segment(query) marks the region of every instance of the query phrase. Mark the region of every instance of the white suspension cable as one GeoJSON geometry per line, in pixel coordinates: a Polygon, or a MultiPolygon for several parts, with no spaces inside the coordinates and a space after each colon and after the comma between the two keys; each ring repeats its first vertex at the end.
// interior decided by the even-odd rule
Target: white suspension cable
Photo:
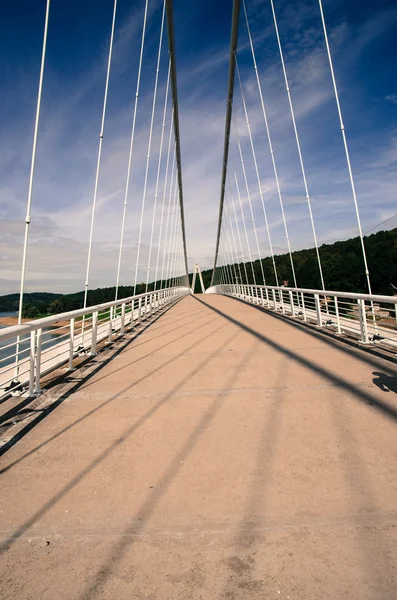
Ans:
{"type": "MultiPolygon", "coordinates": [[[[277,269],[275,264],[274,253],[267,213],[265,206],[263,190],[257,162],[255,146],[253,140],[249,118],[248,112],[245,100],[243,88],[236,54],[235,55],[235,61],[242,101],[246,122],[250,143],[259,191],[265,223],[267,233],[274,271],[276,281],[278,281],[277,269]]],[[[263,280],[264,279],[263,268],[262,269],[263,280]]]]}
{"type": "Polygon", "coordinates": [[[182,272],[183,250],[182,232],[180,228],[179,236],[178,255],[177,267],[176,276],[176,285],[180,286],[182,285],[181,276],[182,272]]]}
{"type": "MultiPolygon", "coordinates": [[[[26,267],[27,249],[28,245],[29,227],[31,220],[31,206],[36,159],[37,144],[39,124],[41,108],[41,103],[45,63],[46,55],[48,28],[50,5],[50,0],[47,0],[46,9],[44,29],[41,61],[37,101],[33,140],[30,172],[28,193],[27,202],[27,210],[25,220],[25,231],[23,251],[21,273],[20,292],[19,301],[18,324],[21,324],[23,309],[23,301],[26,267]]],[[[18,351],[17,358],[18,360],[18,351]]]]}
{"type": "Polygon", "coordinates": [[[221,234],[220,242],[220,246],[224,262],[224,267],[226,279],[226,283],[231,284],[232,280],[230,272],[230,267],[228,258],[227,253],[225,249],[224,236],[224,229],[221,234]]]}
{"type": "Polygon", "coordinates": [[[180,255],[179,251],[181,240],[181,234],[182,236],[181,228],[177,229],[176,236],[176,240],[174,248],[174,257],[171,272],[172,276],[171,281],[171,287],[175,287],[177,283],[180,255]]]}
{"type": "MultiPolygon", "coordinates": [[[[172,134],[173,120],[174,110],[172,109],[170,122],[169,137],[167,154],[166,167],[164,186],[163,192],[161,212],[159,232],[157,248],[156,266],[154,279],[155,281],[154,285],[154,289],[157,289],[157,281],[159,265],[160,250],[161,246],[164,215],[167,191],[168,175],[170,160],[170,155],[172,138],[172,134]]],[[[175,163],[175,146],[174,148],[173,161],[173,166],[175,163]]]]}
{"type": "MultiPolygon", "coordinates": [[[[31,207],[36,158],[37,144],[41,107],[41,103],[43,83],[46,54],[50,4],[50,0],[47,0],[44,29],[39,82],[36,109],[32,151],[30,172],[25,223],[24,241],[22,259],[20,288],[18,318],[18,324],[22,323],[24,291],[26,268],[27,253],[29,233],[29,228],[31,221],[31,207]]],[[[20,338],[19,335],[17,339],[16,352],[15,377],[18,377],[19,371],[18,365],[19,361],[20,338]]]]}
{"type": "Polygon", "coordinates": [[[233,123],[237,141],[240,158],[243,173],[246,189],[247,195],[250,211],[253,228],[256,244],[261,271],[263,283],[265,286],[264,279],[264,274],[262,262],[262,254],[260,249],[255,220],[254,215],[249,187],[241,146],[240,141],[239,135],[236,123],[234,116],[232,116],[233,120],[233,123]]]}
{"type": "Polygon", "coordinates": [[[161,273],[161,288],[163,288],[163,279],[165,263],[166,256],[168,244],[168,236],[170,220],[170,215],[172,206],[175,199],[177,188],[177,177],[175,177],[175,184],[174,181],[175,169],[176,161],[175,163],[176,155],[174,150],[174,156],[172,170],[171,180],[169,192],[168,204],[166,224],[166,228],[164,241],[163,256],[162,268],[161,273]]]}
{"type": "Polygon", "coordinates": [[[141,40],[140,53],[138,67],[137,81],[134,105],[132,127],[130,141],[129,156],[128,160],[126,181],[125,188],[122,221],[120,239],[118,262],[117,271],[116,284],[115,299],[118,300],[118,292],[120,277],[121,265],[123,249],[124,235],[127,209],[132,161],[136,123],[141,77],[144,47],[147,20],[148,6],[148,0],[146,0],[144,12],[143,24],[141,40]]]}
{"type": "Polygon", "coordinates": [[[221,254],[221,273],[223,280],[224,285],[229,283],[228,278],[228,276],[226,266],[226,261],[223,249],[222,234],[221,235],[219,242],[219,247],[221,254]]]}
{"type": "Polygon", "coordinates": [[[231,188],[229,179],[227,179],[230,195],[230,200],[233,210],[235,221],[236,228],[239,244],[243,268],[245,275],[246,283],[248,283],[248,277],[246,265],[246,261],[243,248],[241,236],[240,229],[238,221],[236,209],[235,207],[234,196],[231,188]]]}
{"type": "Polygon", "coordinates": [[[178,257],[177,251],[178,247],[179,237],[179,232],[175,230],[175,239],[172,252],[170,264],[170,288],[174,287],[175,283],[175,278],[176,268],[178,257]]]}
{"type": "Polygon", "coordinates": [[[326,47],[332,79],[335,97],[339,118],[345,152],[349,175],[352,192],[356,215],[360,238],[364,264],[369,295],[372,293],[371,288],[370,277],[367,260],[365,245],[363,236],[360,216],[353,175],[345,130],[339,98],[331,53],[329,44],[327,30],[323,10],[322,1],[319,0],[319,5],[325,40],[326,47]]]}
{"type": "MultiPolygon", "coordinates": [[[[281,190],[273,147],[271,137],[267,116],[263,98],[262,89],[259,77],[257,74],[257,81],[259,94],[260,96],[262,111],[264,119],[268,142],[273,168],[279,200],[282,217],[288,249],[295,288],[297,286],[296,278],[290,242],[283,201],[281,190]]],[[[238,70],[237,57],[235,54],[236,65],[238,70]]],[[[241,91],[243,98],[244,96],[242,86],[241,87],[241,91]]],[[[241,79],[239,84],[241,85],[241,79]]]]}
{"type": "Polygon", "coordinates": [[[84,294],[84,309],[87,305],[87,299],[89,279],[91,260],[92,246],[97,198],[101,164],[102,149],[106,114],[107,103],[109,83],[114,37],[116,15],[117,9],[117,0],[114,0],[114,5],[110,41],[107,67],[105,88],[100,132],[96,171],[94,189],[89,240],[86,274],[84,294]]]}
{"type": "MultiPolygon", "coordinates": [[[[172,213],[170,230],[169,237],[168,248],[167,271],[167,275],[168,281],[171,276],[173,260],[177,235],[177,222],[178,218],[177,195],[175,198],[172,209],[172,213]]],[[[179,187],[178,190],[179,193],[179,187]]]]}
{"type": "MultiPolygon", "coordinates": [[[[312,229],[316,252],[322,289],[325,290],[325,286],[321,261],[313,214],[311,205],[311,201],[308,186],[299,137],[290,89],[287,74],[281,42],[279,34],[278,25],[273,0],[270,0],[279,51],[284,77],[285,84],[289,103],[292,122],[294,130],[297,148],[300,164],[306,197],[312,229]]],[[[254,49],[245,4],[245,0],[243,0],[243,4],[252,53],[257,78],[259,78],[254,49]]]]}
{"type": "Polygon", "coordinates": [[[225,261],[225,269],[226,273],[227,283],[232,284],[233,282],[233,276],[231,268],[230,261],[228,253],[226,246],[225,234],[225,230],[224,229],[223,234],[223,235],[221,239],[222,249],[225,261]]]}
{"type": "MultiPolygon", "coordinates": [[[[235,61],[239,84],[246,121],[250,142],[256,174],[262,207],[269,244],[276,285],[278,285],[278,276],[273,247],[270,229],[266,211],[263,192],[258,168],[255,149],[253,141],[245,99],[236,55],[235,56],[235,61]]],[[[240,142],[238,142],[240,154],[242,157],[240,142]]],[[[236,133],[238,138],[238,131],[235,123],[236,133]]],[[[263,274],[263,267],[262,272],[263,274]]]]}
{"type": "Polygon", "coordinates": [[[168,242],[168,249],[167,264],[165,272],[165,281],[168,281],[168,285],[171,285],[169,280],[171,272],[171,268],[173,257],[174,248],[176,233],[176,226],[175,228],[176,220],[176,203],[177,199],[175,194],[173,199],[171,219],[170,226],[168,242]]]}
{"type": "Polygon", "coordinates": [[[256,280],[255,275],[252,258],[248,235],[243,208],[240,192],[237,176],[236,172],[234,169],[234,173],[236,188],[240,206],[241,216],[245,234],[247,247],[248,250],[249,260],[251,264],[252,273],[253,277],[253,282],[256,286],[256,280]]]}
{"type": "MultiPolygon", "coordinates": [[[[227,219],[225,218],[224,223],[225,252],[226,252],[232,273],[234,273],[234,282],[232,276],[232,283],[237,283],[237,276],[236,263],[234,259],[233,252],[233,248],[232,248],[230,231],[229,231],[227,219]]],[[[226,217],[226,207],[224,203],[224,216],[226,217]]]]}
{"type": "Polygon", "coordinates": [[[236,266],[236,262],[234,258],[232,245],[231,242],[231,238],[229,230],[226,227],[225,231],[225,235],[229,260],[230,260],[231,268],[234,274],[234,283],[237,283],[238,279],[237,271],[236,266]]]}
{"type": "Polygon", "coordinates": [[[156,182],[154,201],[152,219],[150,241],[148,261],[146,281],[146,291],[147,293],[150,276],[151,261],[153,241],[157,202],[158,198],[159,183],[160,177],[162,158],[162,154],[164,135],[166,118],[168,97],[169,92],[170,74],[170,61],[168,71],[164,105],[163,116],[161,131],[159,154],[158,163],[156,182]]]}
{"type": "Polygon", "coordinates": [[[179,190],[178,184],[176,179],[176,186],[175,193],[172,206],[172,211],[170,225],[169,234],[167,243],[168,249],[167,262],[165,274],[165,281],[168,281],[168,286],[170,285],[170,281],[171,267],[174,254],[174,249],[176,234],[177,208],[177,201],[179,190]]]}
{"type": "Polygon", "coordinates": [[[233,243],[235,260],[237,265],[237,267],[239,274],[240,284],[243,281],[242,276],[239,258],[238,257],[236,242],[234,233],[234,229],[229,206],[228,199],[226,196],[226,201],[224,205],[226,209],[226,215],[228,219],[232,238],[233,243]]]}
{"type": "Polygon", "coordinates": [[[166,0],[163,0],[163,8],[159,41],[154,89],[153,98],[151,118],[150,124],[147,156],[143,192],[139,230],[136,260],[134,282],[134,296],[136,291],[137,280],[142,236],[143,224],[147,190],[147,185],[150,161],[152,139],[157,93],[161,56],[162,45],[164,25],[166,0]]]}
{"type": "MultiPolygon", "coordinates": [[[[178,226],[178,221],[177,220],[177,236],[176,245],[174,251],[175,255],[174,268],[174,287],[177,283],[178,273],[179,269],[180,257],[180,250],[182,242],[182,228],[178,226]]],[[[180,210],[178,210],[179,216],[179,220],[180,218],[180,210]]]]}

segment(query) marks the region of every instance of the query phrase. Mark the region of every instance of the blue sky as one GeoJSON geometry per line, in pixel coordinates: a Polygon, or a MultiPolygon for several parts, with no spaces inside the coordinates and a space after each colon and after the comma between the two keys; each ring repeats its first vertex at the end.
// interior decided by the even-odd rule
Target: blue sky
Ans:
{"type": "MultiPolygon", "coordinates": [[[[53,0],[51,9],[28,258],[26,290],[75,291],[83,288],[88,235],[113,0],[53,0]]],[[[397,7],[393,1],[323,1],[356,184],[364,232],[396,212],[397,126],[397,85],[395,77],[397,49],[397,7]]],[[[189,263],[199,262],[203,268],[212,266],[220,185],[232,1],[190,2],[174,0],[185,206],[189,263]]],[[[274,0],[297,119],[319,241],[324,243],[356,235],[357,229],[321,25],[317,0],[274,0]]],[[[2,266],[0,294],[18,290],[33,128],[45,9],[45,0],[22,0],[4,6],[0,26],[0,74],[3,92],[0,98],[0,247],[2,266]]],[[[90,287],[115,284],[118,248],[144,1],[119,0],[94,242],[90,287]]],[[[293,249],[312,247],[313,243],[289,110],[268,0],[246,0],[293,249]]],[[[136,244],[162,2],[153,0],[149,4],[149,25],[146,43],[121,278],[123,284],[132,283],[136,244]]],[[[286,252],[286,243],[244,22],[242,14],[238,56],[275,251],[286,252]]],[[[236,86],[235,115],[242,143],[263,256],[269,251],[239,90],[236,86]]],[[[167,65],[166,43],[163,48],[141,259],[145,261],[155,178],[167,65]]],[[[243,204],[248,216],[247,200],[234,136],[230,150],[240,182],[243,204]]],[[[386,226],[397,225],[394,218],[386,226]]]]}

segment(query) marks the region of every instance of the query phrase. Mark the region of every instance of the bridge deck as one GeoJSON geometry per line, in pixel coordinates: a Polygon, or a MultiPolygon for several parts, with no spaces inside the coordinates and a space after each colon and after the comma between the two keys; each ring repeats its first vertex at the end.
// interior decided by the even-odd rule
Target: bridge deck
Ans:
{"type": "Polygon", "coordinates": [[[397,502],[396,379],[392,364],[233,299],[211,295],[185,298],[93,375],[82,380],[76,392],[67,396],[1,458],[0,520],[2,543],[0,594],[3,598],[56,599],[126,598],[181,599],[331,599],[390,600],[397,597],[397,502]]]}

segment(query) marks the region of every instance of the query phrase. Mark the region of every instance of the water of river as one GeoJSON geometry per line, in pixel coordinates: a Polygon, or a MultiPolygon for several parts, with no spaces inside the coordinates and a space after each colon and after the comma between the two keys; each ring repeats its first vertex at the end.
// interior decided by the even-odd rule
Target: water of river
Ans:
{"type": "MultiPolygon", "coordinates": [[[[7,365],[11,364],[15,361],[16,343],[15,338],[8,340],[0,341],[0,370],[7,365]]],[[[25,335],[21,336],[20,347],[20,360],[22,360],[28,356],[30,344],[30,335],[25,335]]],[[[49,344],[46,344],[46,348],[53,345],[59,341],[59,336],[49,333],[43,333],[43,341],[49,341],[49,344]]],[[[13,317],[17,316],[17,312],[0,312],[0,318],[13,317]]],[[[0,331],[8,326],[0,324],[0,331]]]]}

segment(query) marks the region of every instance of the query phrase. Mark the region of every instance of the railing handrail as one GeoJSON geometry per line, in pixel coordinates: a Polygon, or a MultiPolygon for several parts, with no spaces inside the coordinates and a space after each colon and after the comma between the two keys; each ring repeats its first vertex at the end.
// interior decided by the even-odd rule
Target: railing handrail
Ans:
{"type": "Polygon", "coordinates": [[[156,290],[149,292],[116,300],[101,304],[91,306],[84,308],[57,314],[49,317],[42,318],[22,324],[8,327],[0,331],[0,341],[23,335],[32,331],[36,330],[65,321],[69,321],[74,318],[97,312],[128,303],[140,298],[149,297],[155,294],[177,290],[184,290],[189,291],[189,288],[182,286],[175,286],[171,288],[165,288],[161,290],[156,290]]]}
{"type": "Polygon", "coordinates": [[[331,296],[364,300],[375,302],[382,302],[394,304],[397,304],[397,296],[391,296],[368,294],[349,292],[343,292],[328,290],[324,290],[303,288],[299,288],[279,286],[271,286],[257,285],[253,283],[230,283],[228,284],[220,284],[213,286],[214,288],[218,287],[239,286],[247,286],[271,290],[286,291],[290,291],[300,293],[305,293],[316,294],[322,296],[331,296]]]}

